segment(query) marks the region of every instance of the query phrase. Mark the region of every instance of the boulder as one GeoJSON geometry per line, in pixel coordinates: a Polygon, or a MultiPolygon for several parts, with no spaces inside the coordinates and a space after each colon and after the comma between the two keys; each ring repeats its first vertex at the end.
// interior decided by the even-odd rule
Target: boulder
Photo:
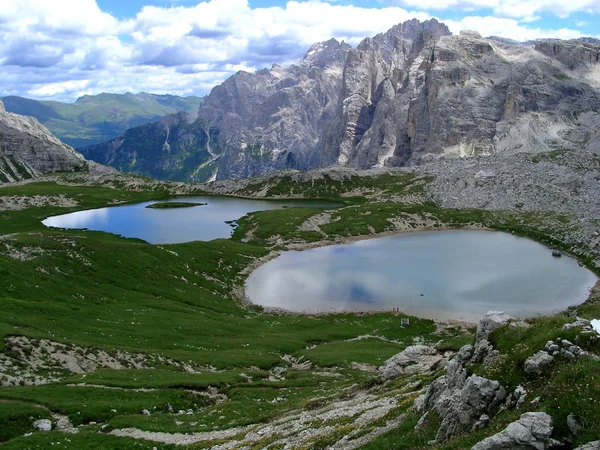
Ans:
{"type": "Polygon", "coordinates": [[[428,372],[438,365],[443,358],[434,348],[423,345],[414,345],[407,348],[403,351],[386,360],[382,366],[377,369],[383,381],[394,379],[401,375],[407,374],[422,373],[428,372]]]}
{"type": "Polygon", "coordinates": [[[483,414],[490,414],[506,397],[506,390],[498,383],[500,382],[473,375],[466,380],[462,389],[451,390],[440,397],[434,408],[438,412],[441,422],[436,438],[436,442],[442,442],[458,434],[471,430],[483,414]]]}
{"type": "Polygon", "coordinates": [[[476,342],[478,342],[489,337],[489,334],[494,330],[504,325],[515,318],[505,313],[500,311],[489,311],[480,321],[478,325],[476,337],[476,342]]]}
{"type": "Polygon", "coordinates": [[[500,432],[483,440],[475,445],[471,450],[497,450],[501,449],[522,450],[528,449],[543,450],[548,448],[552,445],[551,434],[553,429],[551,416],[543,412],[530,412],[522,415],[518,421],[509,424],[507,428],[500,432]]]}
{"type": "Polygon", "coordinates": [[[541,375],[546,369],[553,361],[555,358],[544,351],[538,351],[537,353],[527,359],[524,364],[524,371],[530,376],[536,377],[541,375]]]}
{"type": "Polygon", "coordinates": [[[52,423],[50,420],[46,419],[41,419],[34,422],[32,423],[33,427],[40,431],[51,431],[52,427],[52,423]]]}

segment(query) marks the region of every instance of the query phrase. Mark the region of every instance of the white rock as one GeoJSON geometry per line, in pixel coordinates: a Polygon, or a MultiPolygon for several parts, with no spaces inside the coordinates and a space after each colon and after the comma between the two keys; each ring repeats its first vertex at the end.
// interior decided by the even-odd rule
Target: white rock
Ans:
{"type": "Polygon", "coordinates": [[[50,431],[52,428],[52,423],[50,420],[46,419],[41,419],[34,422],[33,423],[33,427],[41,431],[50,431]]]}

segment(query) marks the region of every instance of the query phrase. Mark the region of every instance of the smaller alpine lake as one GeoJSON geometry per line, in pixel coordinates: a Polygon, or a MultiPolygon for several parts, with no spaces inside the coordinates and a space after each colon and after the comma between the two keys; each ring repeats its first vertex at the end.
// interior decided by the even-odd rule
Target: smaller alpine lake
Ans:
{"type": "Polygon", "coordinates": [[[207,241],[219,238],[230,238],[236,220],[251,212],[277,209],[287,207],[305,207],[324,208],[339,207],[339,203],[305,200],[256,200],[217,196],[187,196],[174,198],[166,201],[154,201],[86,210],[47,218],[42,223],[48,227],[85,229],[108,232],[131,238],[138,238],[153,244],[181,243],[199,240],[207,241]],[[176,206],[186,202],[190,207],[179,207],[169,208],[164,206],[170,202],[176,206]],[[162,207],[153,208],[154,203],[162,207]]]}
{"type": "Polygon", "coordinates": [[[350,311],[399,311],[424,318],[476,321],[489,310],[500,310],[521,318],[553,313],[585,301],[597,280],[595,275],[572,258],[565,256],[558,258],[552,256],[552,251],[539,243],[505,233],[488,231],[455,230],[403,234],[299,251],[287,251],[253,271],[246,282],[246,295],[251,302],[267,307],[281,308],[292,312],[323,313],[350,311]]]}

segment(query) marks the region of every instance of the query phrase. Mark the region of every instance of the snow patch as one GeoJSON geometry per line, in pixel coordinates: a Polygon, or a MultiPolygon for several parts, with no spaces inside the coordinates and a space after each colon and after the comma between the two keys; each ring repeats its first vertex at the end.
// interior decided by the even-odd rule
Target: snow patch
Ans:
{"type": "Polygon", "coordinates": [[[595,319],[590,321],[591,325],[595,331],[599,334],[600,334],[600,321],[599,319],[595,319]]]}

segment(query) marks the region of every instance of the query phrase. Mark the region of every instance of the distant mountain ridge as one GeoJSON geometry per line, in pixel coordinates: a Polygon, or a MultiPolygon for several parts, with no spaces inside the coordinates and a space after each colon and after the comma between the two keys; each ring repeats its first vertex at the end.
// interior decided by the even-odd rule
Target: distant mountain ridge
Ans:
{"type": "Polygon", "coordinates": [[[253,73],[239,72],[212,90],[198,110],[197,118],[179,119],[177,131],[163,121],[130,130],[116,140],[81,150],[87,158],[128,171],[155,177],[193,181],[245,178],[283,169],[307,170],[337,165],[361,169],[421,164],[443,155],[469,157],[584,149],[600,153],[600,46],[592,39],[561,40],[551,39],[522,43],[505,39],[483,38],[476,32],[465,31],[453,36],[445,25],[433,19],[423,22],[414,19],[395,26],[386,32],[363,40],[355,49],[334,39],[313,45],[300,62],[285,68],[276,65],[253,73]],[[144,145],[153,149],[145,154],[144,145]]]}
{"type": "Polygon", "coordinates": [[[143,93],[139,93],[86,95],[77,99],[75,103],[65,103],[53,101],[39,101],[17,96],[8,96],[1,99],[4,103],[6,110],[17,114],[34,117],[65,143],[76,148],[92,145],[110,140],[129,128],[156,121],[167,115],[183,111],[194,114],[202,102],[202,97],[181,97],[170,95],[160,95],[143,93]]]}
{"type": "Polygon", "coordinates": [[[12,182],[36,177],[44,173],[63,171],[82,170],[87,167],[87,163],[81,154],[62,142],[53,135],[33,117],[14,114],[5,111],[2,101],[0,101],[0,183],[12,182]]]}

